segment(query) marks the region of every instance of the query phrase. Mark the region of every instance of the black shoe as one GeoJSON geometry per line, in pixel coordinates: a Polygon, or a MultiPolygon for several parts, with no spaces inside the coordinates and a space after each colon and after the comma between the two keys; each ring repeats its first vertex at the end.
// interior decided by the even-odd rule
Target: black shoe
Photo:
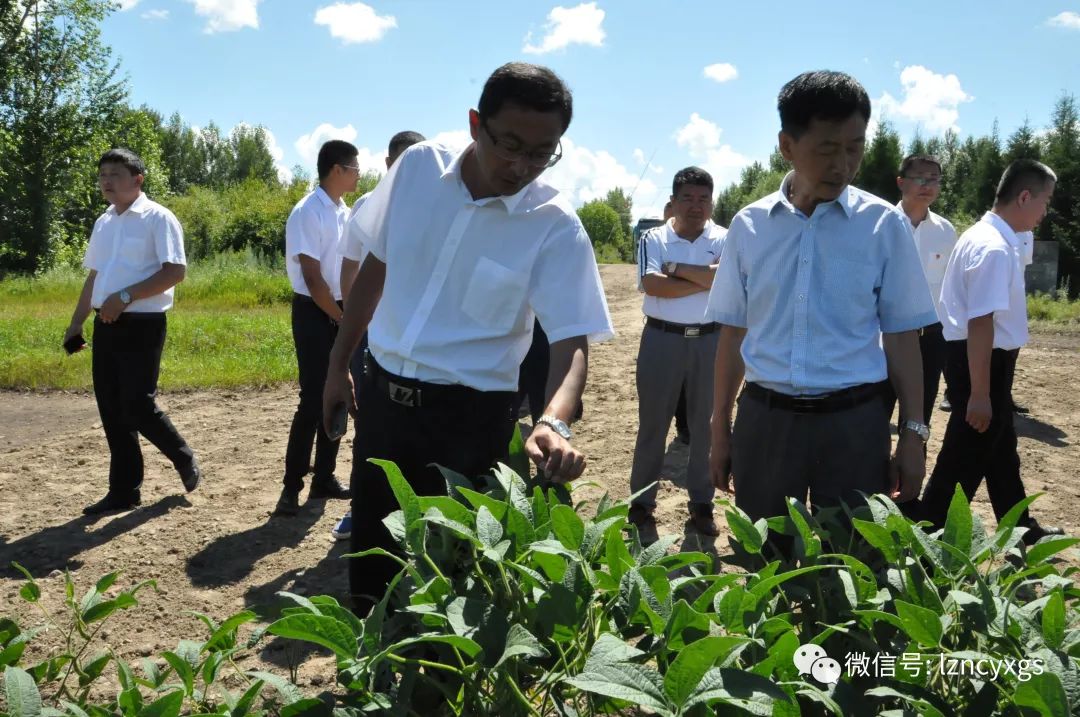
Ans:
{"type": "Polygon", "coordinates": [[[129,510],[138,506],[141,504],[141,496],[139,490],[125,496],[121,496],[110,492],[102,499],[84,508],[82,512],[86,515],[99,515],[111,512],[129,510]]]}
{"type": "Polygon", "coordinates": [[[281,516],[293,516],[297,515],[300,509],[299,502],[299,490],[286,488],[281,493],[273,514],[281,516]]]}
{"type": "Polygon", "coordinates": [[[634,503],[629,507],[628,518],[629,522],[637,528],[640,541],[643,546],[647,546],[656,542],[659,538],[656,520],[653,514],[653,509],[634,503]]]}
{"type": "Polygon", "coordinates": [[[1027,407],[1012,401],[1013,411],[1018,414],[1026,415],[1030,413],[1030,409],[1027,407]]]}
{"type": "Polygon", "coordinates": [[[939,405],[939,409],[944,412],[951,412],[952,408],[951,404],[948,398],[943,398],[939,405]]]}
{"type": "Polygon", "coordinates": [[[1065,531],[1059,527],[1045,527],[1041,525],[1033,519],[1031,522],[1020,527],[1027,527],[1027,532],[1023,535],[1022,539],[1025,545],[1029,546],[1033,545],[1043,538],[1049,536],[1058,536],[1065,535],[1065,531]]]}
{"type": "Polygon", "coordinates": [[[713,537],[719,536],[720,532],[714,518],[713,507],[711,503],[688,503],[690,521],[694,528],[699,532],[705,535],[713,537]]]}
{"type": "Polygon", "coordinates": [[[309,499],[347,499],[351,498],[351,493],[348,489],[344,487],[336,477],[331,475],[327,478],[316,478],[313,480],[309,494],[309,499]]]}
{"type": "Polygon", "coordinates": [[[190,465],[183,470],[179,471],[184,488],[189,493],[197,489],[201,481],[202,475],[200,467],[194,458],[190,465]]]}

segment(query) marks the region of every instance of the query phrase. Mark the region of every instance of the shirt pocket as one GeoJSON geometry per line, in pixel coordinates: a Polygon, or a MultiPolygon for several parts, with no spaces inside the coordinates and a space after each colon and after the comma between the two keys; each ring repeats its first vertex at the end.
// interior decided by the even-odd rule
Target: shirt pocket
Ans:
{"type": "Polygon", "coordinates": [[[879,268],[872,264],[834,257],[827,257],[824,272],[825,282],[822,306],[822,310],[832,318],[841,331],[857,333],[863,329],[866,322],[876,315],[878,299],[878,278],[879,268]]]}
{"type": "Polygon", "coordinates": [[[927,257],[925,272],[928,283],[932,285],[939,284],[943,281],[948,260],[948,255],[937,251],[931,251],[927,257]]]}
{"type": "Polygon", "coordinates": [[[120,245],[117,250],[117,255],[120,261],[131,268],[140,268],[153,263],[158,263],[153,238],[147,233],[129,233],[123,235],[120,240],[120,245]]]}
{"type": "Polygon", "coordinates": [[[463,298],[461,307],[463,312],[483,327],[498,331],[509,331],[515,324],[522,312],[529,276],[524,273],[515,271],[485,257],[481,257],[474,270],[463,298]]]}

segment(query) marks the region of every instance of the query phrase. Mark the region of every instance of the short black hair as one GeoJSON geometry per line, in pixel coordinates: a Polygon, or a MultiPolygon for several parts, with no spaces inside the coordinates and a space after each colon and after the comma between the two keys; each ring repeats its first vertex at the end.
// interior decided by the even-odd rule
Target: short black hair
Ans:
{"type": "Polygon", "coordinates": [[[937,157],[926,154],[913,154],[905,157],[900,164],[898,171],[898,176],[902,177],[906,177],[908,172],[915,163],[922,163],[931,164],[937,167],[939,174],[943,171],[942,163],[937,157]]]}
{"type": "Polygon", "coordinates": [[[359,153],[357,148],[352,144],[343,140],[329,140],[322,145],[318,153],[317,164],[318,177],[320,181],[326,178],[335,166],[357,157],[359,153]]]}
{"type": "Polygon", "coordinates": [[[1051,183],[1057,181],[1057,176],[1049,166],[1032,159],[1016,159],[1005,169],[996,191],[995,203],[1005,203],[1015,200],[1025,189],[1035,195],[1041,192],[1051,183]]]}
{"type": "Polygon", "coordinates": [[[674,197],[678,195],[680,189],[685,186],[701,186],[708,187],[711,193],[714,188],[713,179],[709,173],[697,166],[691,166],[679,170],[674,176],[672,188],[672,196],[674,197]]]}
{"type": "Polygon", "coordinates": [[[871,106],[869,96],[859,82],[846,73],[823,70],[802,73],[784,85],[778,96],[778,107],[782,131],[797,139],[807,130],[814,119],[829,121],[843,121],[858,113],[868,123],[871,115],[871,106]]]}
{"type": "Polygon", "coordinates": [[[388,156],[394,156],[399,154],[412,145],[425,141],[426,138],[418,132],[412,131],[402,131],[395,134],[390,140],[388,146],[388,156]]]}
{"type": "Polygon", "coordinates": [[[484,84],[477,111],[482,119],[494,117],[507,102],[540,112],[557,111],[561,114],[563,131],[569,127],[573,112],[571,91],[559,76],[547,67],[521,62],[510,62],[496,69],[484,84]]]}
{"type": "Polygon", "coordinates": [[[98,163],[98,170],[105,164],[110,163],[121,164],[134,176],[146,174],[146,166],[142,159],[136,154],[130,150],[125,148],[114,148],[103,154],[98,163]]]}

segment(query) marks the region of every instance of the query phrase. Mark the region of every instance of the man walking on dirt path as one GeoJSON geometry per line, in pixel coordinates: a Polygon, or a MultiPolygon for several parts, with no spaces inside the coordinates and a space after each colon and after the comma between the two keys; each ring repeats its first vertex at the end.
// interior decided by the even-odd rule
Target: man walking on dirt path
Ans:
{"type": "MultiPolygon", "coordinates": [[[[1028,338],[1023,245],[1018,233],[1031,231],[1041,223],[1056,185],[1056,175],[1048,166],[1030,159],[1015,160],[1003,174],[996,193],[993,209],[961,236],[951,256],[945,274],[940,303],[948,355],[945,372],[952,410],[941,449],[922,501],[922,517],[942,527],[957,483],[971,501],[984,477],[996,519],[1001,520],[1009,510],[1027,496],[1021,478],[1012,400],[1012,382],[1017,354],[1028,338]]],[[[1061,528],[1043,527],[1025,509],[1016,525],[1027,529],[1022,539],[1029,545],[1048,535],[1062,535],[1061,528]]]]}
{"type": "Polygon", "coordinates": [[[730,492],[733,476],[736,505],[754,519],[788,514],[787,498],[811,501],[815,508],[860,501],[858,492],[885,493],[902,502],[918,496],[925,469],[921,363],[917,330],[937,320],[907,220],[893,205],[850,185],[862,161],[871,106],[867,93],[855,79],[840,72],[818,71],[801,74],[783,87],[778,97],[780,151],[792,167],[778,191],[742,209],[732,221],[709,299],[709,318],[723,324],[717,350],[711,467],[716,486],[730,492]],[[890,460],[891,434],[884,396],[888,379],[899,398],[902,430],[895,456],[890,460]],[[746,375],[734,427],[731,422],[735,396],[746,375]]]}
{"type": "Polygon", "coordinates": [[[329,357],[342,315],[340,280],[341,262],[339,247],[349,209],[341,197],[356,189],[359,174],[358,151],[352,144],[341,140],[330,140],[321,146],[317,161],[319,186],[296,204],[286,223],[286,266],[293,292],[291,320],[300,384],[299,403],[291,425],[286,452],[283,489],[275,509],[277,515],[292,516],[299,512],[299,496],[310,468],[313,441],[315,449],[314,473],[308,499],[347,499],[350,495],[334,475],[340,436],[330,437],[321,422],[321,398],[326,378],[329,357]]]}
{"type": "MultiPolygon", "coordinates": [[[[640,342],[636,373],[639,422],[630,481],[630,493],[637,493],[659,480],[668,432],[681,394],[685,386],[689,423],[690,447],[686,474],[689,520],[696,530],[711,537],[720,534],[713,517],[714,487],[709,474],[709,423],[712,411],[713,377],[718,325],[704,320],[710,291],[727,230],[711,221],[714,188],[711,175],[697,167],[688,167],[674,174],[671,199],[674,215],[669,222],[645,232],[639,246],[639,286],[645,295],[643,309],[646,319],[640,342]]],[[[655,540],[656,524],[653,516],[658,488],[654,485],[635,499],[628,514],[645,541],[655,540]]]]}
{"type": "Polygon", "coordinates": [[[70,353],[83,347],[82,328],[91,310],[95,311],[92,356],[92,373],[95,396],[110,452],[109,487],[105,497],[82,510],[87,516],[128,509],[140,505],[144,466],[139,441],[140,434],[161,451],[175,466],[187,493],[197,489],[203,474],[190,447],[155,401],[162,352],[166,336],[166,312],[172,307],[174,288],[186,275],[186,262],[181,224],[169,210],[148,198],[142,191],[146,170],[143,160],[127,149],[112,149],[104,154],[97,165],[100,191],[111,206],[95,222],[83,263],[89,271],[63,342],[70,353]]]}
{"type": "MultiPolygon", "coordinates": [[[[398,506],[382,469],[367,460],[376,457],[396,462],[417,494],[446,494],[446,484],[435,463],[472,478],[487,473],[496,462],[506,458],[513,426],[510,414],[521,363],[530,345],[534,318],[539,318],[550,340],[549,404],[526,443],[526,451],[545,476],[556,481],[571,481],[583,472],[586,457],[571,444],[568,424],[581,397],[586,377],[588,343],[614,335],[591,243],[569,202],[538,177],[561,159],[561,138],[572,119],[572,95],[560,78],[545,67],[512,62],[497,69],[485,83],[477,110],[469,110],[469,125],[473,143],[459,153],[426,141],[407,150],[376,188],[355,219],[368,253],[349,298],[341,330],[333,350],[324,398],[324,421],[330,423],[341,406],[353,404],[347,364],[364,332],[368,331],[370,364],[360,387],[352,478],[353,552],[374,548],[395,549],[395,542],[382,520],[398,506]]],[[[369,557],[350,561],[350,588],[356,609],[365,614],[382,597],[398,566],[389,558],[369,557]]]]}

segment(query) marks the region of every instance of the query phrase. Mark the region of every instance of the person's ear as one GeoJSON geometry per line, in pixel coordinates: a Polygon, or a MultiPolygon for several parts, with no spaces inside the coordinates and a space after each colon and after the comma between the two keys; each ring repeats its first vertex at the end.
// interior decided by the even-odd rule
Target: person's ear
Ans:
{"type": "Polygon", "coordinates": [[[784,159],[791,163],[793,162],[794,147],[795,139],[786,132],[782,131],[778,133],[778,145],[780,152],[784,159]]]}
{"type": "Polygon", "coordinates": [[[469,123],[470,135],[473,141],[477,141],[479,136],[480,126],[480,118],[477,110],[473,109],[470,109],[469,114],[469,123]]]}

